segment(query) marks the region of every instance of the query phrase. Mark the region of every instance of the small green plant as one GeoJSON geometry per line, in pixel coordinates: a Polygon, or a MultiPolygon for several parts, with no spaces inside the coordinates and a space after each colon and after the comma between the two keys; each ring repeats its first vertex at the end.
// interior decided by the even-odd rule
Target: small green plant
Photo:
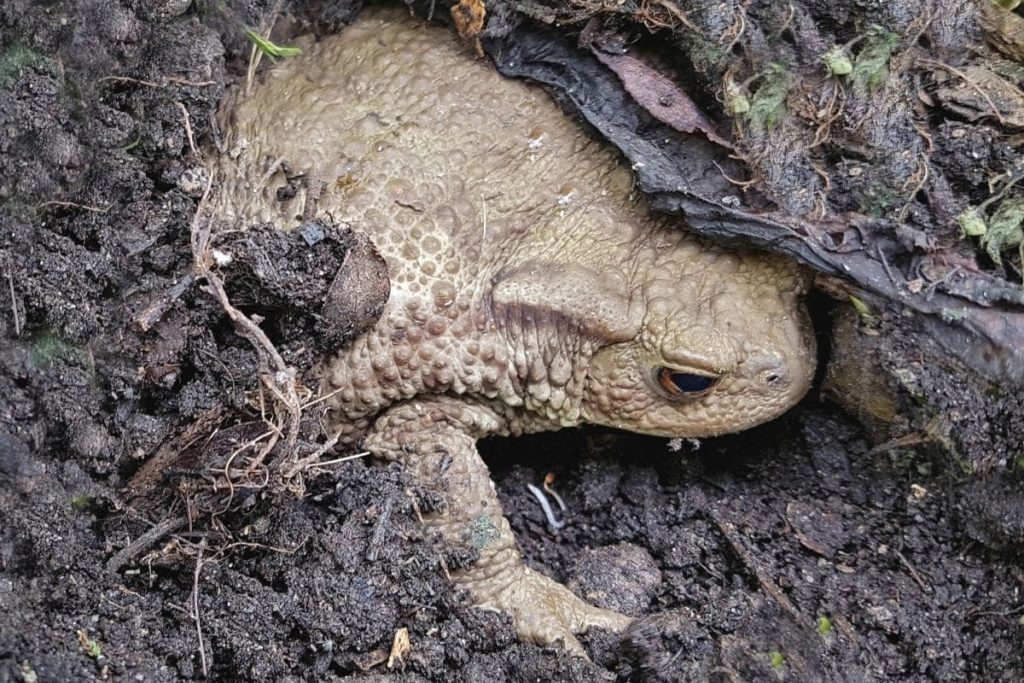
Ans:
{"type": "Polygon", "coordinates": [[[1024,177],[1024,159],[1018,159],[1003,173],[995,177],[990,183],[990,196],[976,206],[969,206],[956,217],[962,237],[979,237],[979,243],[996,265],[1001,265],[1003,252],[1016,247],[1022,263],[1024,263],[1024,196],[1006,196],[1024,177]],[[994,210],[989,214],[990,206],[994,206],[994,210]]]}
{"type": "Polygon", "coordinates": [[[781,670],[785,664],[785,656],[780,650],[775,650],[770,653],[770,664],[773,669],[777,671],[781,670]]]}
{"type": "Polygon", "coordinates": [[[820,636],[827,638],[833,633],[833,626],[831,621],[827,616],[823,615],[819,617],[817,624],[817,630],[820,636]]]}
{"type": "Polygon", "coordinates": [[[871,324],[874,322],[875,318],[869,306],[860,298],[850,294],[848,297],[851,304],[858,315],[860,317],[863,324],[871,324]]]}
{"type": "Polygon", "coordinates": [[[85,495],[77,496],[70,499],[69,503],[72,509],[78,512],[82,512],[88,510],[92,505],[94,500],[91,496],[85,495]]]}
{"type": "Polygon", "coordinates": [[[92,659],[97,660],[103,657],[102,649],[99,643],[93,639],[83,630],[78,630],[76,633],[81,650],[92,659]]]}
{"type": "Polygon", "coordinates": [[[243,29],[246,35],[254,44],[259,50],[271,58],[285,58],[297,56],[303,53],[300,48],[291,46],[281,46],[262,36],[252,27],[245,26],[243,29]]]}

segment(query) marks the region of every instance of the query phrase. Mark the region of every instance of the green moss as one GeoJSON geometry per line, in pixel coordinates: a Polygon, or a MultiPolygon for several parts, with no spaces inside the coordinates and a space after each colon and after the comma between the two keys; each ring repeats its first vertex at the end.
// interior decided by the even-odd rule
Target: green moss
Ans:
{"type": "Polygon", "coordinates": [[[822,56],[822,60],[830,76],[845,76],[851,74],[853,70],[853,64],[848,53],[844,47],[838,45],[834,46],[822,56]]]}
{"type": "Polygon", "coordinates": [[[48,366],[57,360],[80,360],[82,353],[78,348],[68,343],[63,337],[53,330],[48,329],[40,332],[32,338],[32,362],[38,366],[48,366]]]}
{"type": "Polygon", "coordinates": [[[48,62],[47,58],[27,45],[24,41],[15,41],[0,53],[0,85],[8,86],[20,77],[24,69],[48,62]]]}
{"type": "Polygon", "coordinates": [[[861,195],[858,202],[861,213],[878,218],[885,217],[888,212],[902,200],[893,188],[880,184],[874,184],[866,189],[861,195]]]}
{"type": "Polygon", "coordinates": [[[832,634],[833,630],[833,626],[831,620],[826,616],[823,615],[819,617],[817,624],[817,630],[819,635],[826,638],[832,634]]]}
{"type": "Polygon", "coordinates": [[[781,669],[785,664],[785,656],[781,651],[775,650],[770,653],[770,664],[773,669],[777,671],[781,669]]]}
{"type": "Polygon", "coordinates": [[[716,42],[708,40],[695,33],[687,33],[688,56],[697,73],[711,74],[722,71],[727,61],[728,55],[724,47],[716,42]]]}
{"type": "Polygon", "coordinates": [[[985,218],[981,211],[976,207],[969,207],[957,216],[957,221],[960,228],[962,236],[971,237],[984,235],[987,231],[987,223],[985,218]]]}
{"type": "Polygon", "coordinates": [[[791,76],[785,65],[780,63],[772,63],[758,75],[759,86],[756,92],[751,96],[749,110],[745,115],[754,129],[770,129],[781,120],[786,111],[785,105],[791,82],[791,76]]]}
{"type": "Polygon", "coordinates": [[[872,91],[883,85],[888,78],[889,72],[889,62],[893,52],[898,44],[898,36],[880,27],[872,27],[864,37],[864,44],[856,57],[850,79],[856,87],[872,91]]]}

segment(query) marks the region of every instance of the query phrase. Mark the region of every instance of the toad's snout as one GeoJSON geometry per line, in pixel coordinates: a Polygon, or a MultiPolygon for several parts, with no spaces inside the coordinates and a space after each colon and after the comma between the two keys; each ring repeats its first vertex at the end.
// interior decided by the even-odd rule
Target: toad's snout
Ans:
{"type": "Polygon", "coordinates": [[[781,350],[755,352],[747,357],[740,369],[742,375],[748,378],[752,389],[775,400],[784,400],[788,398],[795,402],[808,390],[813,380],[815,368],[815,353],[813,337],[805,338],[805,343],[801,345],[793,345],[781,350]]]}
{"type": "Polygon", "coordinates": [[[793,372],[787,359],[780,355],[760,355],[749,360],[745,369],[750,375],[759,387],[774,391],[781,391],[787,389],[790,385],[793,372]]]}

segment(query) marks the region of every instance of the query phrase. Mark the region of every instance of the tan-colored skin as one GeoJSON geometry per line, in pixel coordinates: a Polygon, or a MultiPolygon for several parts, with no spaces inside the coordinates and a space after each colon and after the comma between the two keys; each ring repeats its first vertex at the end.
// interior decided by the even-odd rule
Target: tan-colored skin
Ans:
{"type": "Polygon", "coordinates": [[[737,431],[776,417],[798,401],[812,381],[814,348],[798,298],[804,286],[797,268],[775,257],[716,249],[684,235],[676,222],[650,216],[632,188],[632,175],[617,155],[585,134],[539,89],[501,77],[442,29],[427,27],[398,11],[366,12],[356,24],[276,67],[234,111],[230,151],[215,200],[222,218],[242,225],[266,220],[287,228],[312,215],[368,234],[388,263],[391,296],[377,325],[323,364],[321,392],[328,397],[330,426],[380,457],[398,461],[444,502],[424,520],[439,536],[454,565],[452,576],[476,604],[512,614],[523,639],[581,650],[574,635],[594,626],[619,629],[629,618],[588,605],[556,582],[525,567],[476,447],[477,439],[593,423],[667,437],[702,437],[737,431]],[[656,373],[662,367],[720,378],[712,389],[699,397],[678,397],[658,384],[656,373]],[[289,201],[276,200],[287,175],[305,174],[305,188],[289,201]]]}

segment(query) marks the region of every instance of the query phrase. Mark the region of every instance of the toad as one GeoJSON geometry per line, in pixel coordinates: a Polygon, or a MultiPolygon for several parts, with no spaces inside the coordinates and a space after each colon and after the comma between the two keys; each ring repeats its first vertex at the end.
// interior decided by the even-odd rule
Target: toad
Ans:
{"type": "Polygon", "coordinates": [[[222,223],[242,226],[268,222],[287,229],[313,217],[368,236],[386,263],[391,292],[377,324],[324,361],[318,372],[329,425],[342,444],[361,445],[377,457],[401,463],[435,503],[423,520],[444,549],[452,578],[476,605],[510,614],[522,639],[582,651],[576,635],[592,627],[622,629],[629,617],[589,605],[565,587],[525,565],[477,448],[478,439],[594,424],[665,437],[706,437],[737,431],[775,418],[801,399],[812,381],[815,345],[799,298],[806,283],[797,267],[775,256],[713,247],[685,234],[677,220],[649,214],[621,157],[571,122],[544,91],[499,75],[444,30],[417,22],[399,10],[366,10],[355,24],[275,67],[235,108],[214,202],[222,223]]]}

